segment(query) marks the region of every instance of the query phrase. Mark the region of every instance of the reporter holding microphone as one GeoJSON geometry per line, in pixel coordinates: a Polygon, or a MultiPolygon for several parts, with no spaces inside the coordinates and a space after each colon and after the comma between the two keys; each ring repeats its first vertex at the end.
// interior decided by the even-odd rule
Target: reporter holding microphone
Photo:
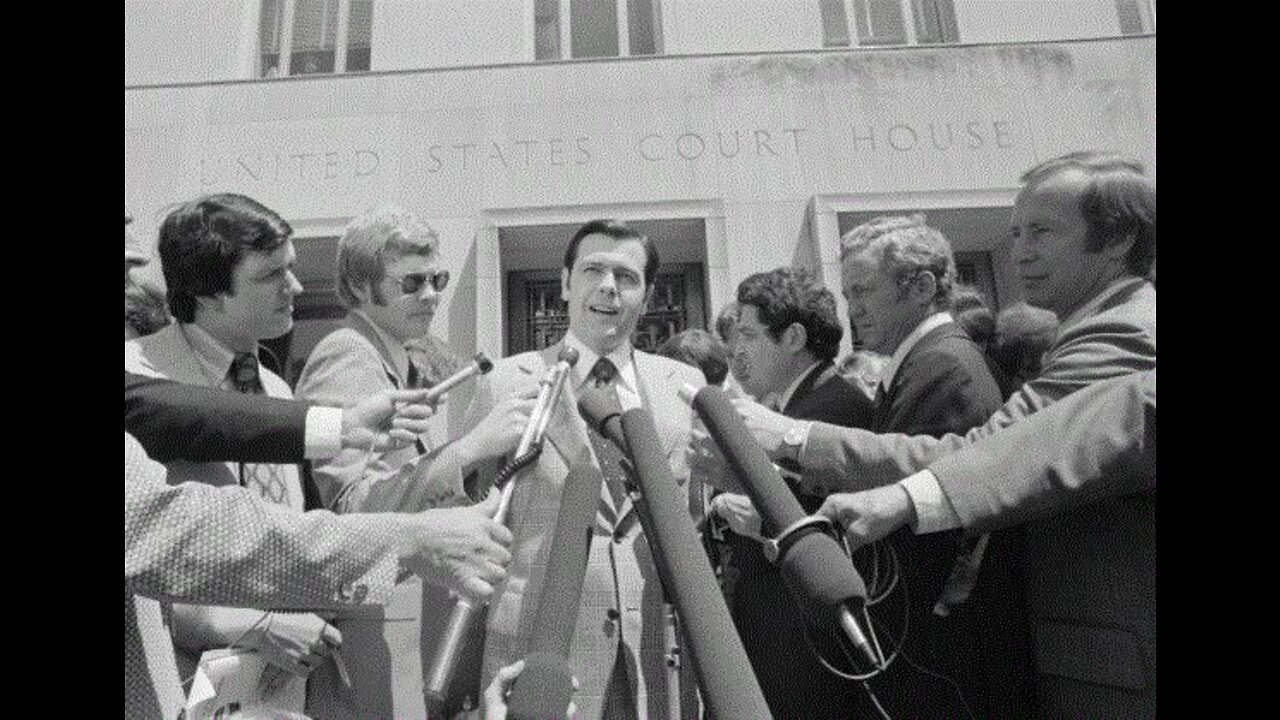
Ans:
{"type": "MultiPolygon", "coordinates": [[[[568,242],[562,273],[562,297],[568,302],[569,328],[563,340],[552,347],[503,359],[477,383],[465,427],[479,427],[501,398],[535,389],[557,358],[562,345],[572,347],[580,354],[547,429],[547,442],[537,462],[522,474],[514,488],[508,525],[514,536],[507,580],[490,599],[484,640],[482,684],[488,684],[501,668],[527,656],[562,495],[572,458],[583,452],[603,470],[602,488],[569,656],[570,671],[580,685],[575,697],[579,718],[667,716],[666,668],[663,643],[662,593],[648,545],[630,500],[621,489],[617,449],[587,427],[575,410],[577,394],[588,385],[612,385],[625,409],[642,406],[652,414],[675,480],[684,491],[689,486],[685,454],[692,413],[675,392],[685,382],[701,387],[705,381],[697,369],[632,348],[630,338],[651,294],[659,259],[651,241],[622,222],[597,219],[582,226],[568,242]]],[[[492,482],[502,464],[496,460],[480,464],[481,484],[492,482]]],[[[687,700],[695,686],[691,675],[680,687],[687,700]]],[[[683,703],[684,715],[697,714],[696,700],[683,703]]]]}

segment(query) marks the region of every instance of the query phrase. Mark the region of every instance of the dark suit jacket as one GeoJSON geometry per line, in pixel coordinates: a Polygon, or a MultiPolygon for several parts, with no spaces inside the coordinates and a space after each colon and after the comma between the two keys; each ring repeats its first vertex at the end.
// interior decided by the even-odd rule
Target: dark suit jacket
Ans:
{"type": "Polygon", "coordinates": [[[1029,537],[1028,593],[1035,630],[1041,701],[1049,715],[1076,717],[1155,717],[1156,672],[1155,579],[1156,552],[1156,373],[1154,369],[1094,384],[968,448],[939,460],[930,467],[965,527],[975,531],[1027,521],[1029,537]]]}
{"type": "MultiPolygon", "coordinates": [[[[979,717],[1023,717],[1031,711],[1030,654],[1028,632],[1022,596],[1022,542],[1016,529],[989,539],[978,583],[968,601],[944,618],[932,612],[962,548],[961,531],[918,536],[904,528],[887,539],[898,556],[901,588],[906,593],[908,621],[903,629],[899,603],[885,603],[881,615],[872,618],[906,634],[904,650],[913,663],[956,680],[964,699],[963,704],[952,687],[900,660],[870,683],[889,714],[895,717],[942,718],[966,715],[965,704],[979,717]]],[[[982,423],[1002,405],[1003,396],[981,350],[955,322],[947,322],[927,332],[906,355],[876,406],[875,432],[935,436],[964,432],[982,423]]],[[[876,551],[864,550],[860,562],[876,551]]]]}
{"type": "MultiPolygon", "coordinates": [[[[1079,707],[1094,708],[1086,716],[1121,716],[1132,713],[1135,701],[1144,715],[1154,713],[1155,684],[1154,625],[1135,622],[1135,617],[1155,617],[1154,500],[1125,498],[1104,511],[1066,516],[1028,526],[1026,556],[1028,605],[1035,643],[1040,710],[1047,715],[1080,715],[1079,707]],[[1080,563],[1105,560],[1106,571],[1089,570],[1080,563]],[[1150,549],[1150,553],[1131,554],[1134,541],[1150,549]],[[1058,574],[1064,567],[1078,568],[1079,575],[1058,574]]],[[[1023,385],[986,423],[964,434],[940,437],[885,435],[816,424],[801,455],[807,475],[850,491],[894,483],[983,438],[996,434],[1075,392],[1107,379],[1156,368],[1156,290],[1150,282],[1135,277],[1114,281],[1063,324],[1044,359],[1041,375],[1023,385]]]]}
{"type": "Polygon", "coordinates": [[[302,402],[235,393],[134,374],[125,371],[125,429],[139,441],[152,459],[163,463],[179,458],[196,462],[236,461],[274,463],[294,463],[303,461],[305,452],[305,418],[310,405],[302,402]]]}
{"type": "MultiPolygon", "coordinates": [[[[731,550],[724,571],[733,584],[730,600],[730,612],[774,718],[846,718],[863,703],[861,687],[835,677],[819,664],[807,646],[800,614],[785,585],[780,571],[765,558],[758,541],[728,532],[731,550]]],[[[826,362],[813,369],[801,383],[782,412],[790,417],[823,421],[846,426],[870,427],[872,404],[865,394],[839,375],[832,363],[826,362]]],[[[812,513],[823,501],[819,496],[799,495],[806,510],[812,513]]]]}

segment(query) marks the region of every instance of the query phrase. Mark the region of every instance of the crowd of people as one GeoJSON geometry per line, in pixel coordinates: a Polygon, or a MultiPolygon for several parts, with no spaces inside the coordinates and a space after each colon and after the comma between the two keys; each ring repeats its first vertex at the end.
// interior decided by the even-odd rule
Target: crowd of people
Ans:
{"type": "Polygon", "coordinates": [[[575,685],[569,715],[590,718],[700,717],[696,676],[678,651],[680,626],[662,586],[627,457],[575,411],[574,397],[604,389],[626,410],[646,409],[702,542],[755,678],[774,718],[1155,716],[1155,186],[1138,162],[1103,152],[1076,152],[1040,163],[1023,174],[1012,214],[1012,261],[1024,300],[996,313],[979,290],[961,285],[949,240],[921,214],[875,217],[841,237],[841,288],[849,310],[846,326],[831,290],[803,267],[781,267],[744,278],[711,329],[688,329],[649,354],[630,342],[651,295],[660,260],[652,240],[620,220],[593,220],[566,239],[561,278],[569,329],[556,346],[502,358],[476,380],[454,437],[430,388],[459,364],[428,329],[450,278],[431,225],[397,206],[381,205],[352,220],[338,243],[334,269],[346,320],[313,348],[292,386],[258,359],[263,343],[290,332],[299,284],[290,223],[243,194],[210,194],[176,206],[162,221],[156,246],[165,287],[161,293],[131,274],[151,260],[126,223],[126,716],[175,718],[194,705],[192,684],[209,653],[236,647],[265,659],[263,693],[295,687],[294,712],[317,718],[414,718],[432,713],[426,679],[458,597],[488,605],[471,649],[454,674],[445,714],[505,718],[507,692],[523,670],[544,585],[562,492],[574,463],[591,462],[603,478],[568,661],[575,685]],[[718,385],[806,511],[833,520],[868,588],[861,620],[882,655],[875,668],[845,666],[827,654],[767,546],[778,534],[680,393],[718,385]],[[504,471],[530,421],[538,391],[565,347],[578,354],[540,453],[513,481],[506,523],[494,521],[504,471]],[[846,327],[855,352],[838,358],[846,327]]]}

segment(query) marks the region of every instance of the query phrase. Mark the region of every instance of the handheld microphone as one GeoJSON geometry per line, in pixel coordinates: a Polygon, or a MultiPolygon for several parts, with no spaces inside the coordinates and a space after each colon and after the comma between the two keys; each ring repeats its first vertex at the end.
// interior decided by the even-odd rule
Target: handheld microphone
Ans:
{"type": "Polygon", "coordinates": [[[637,505],[656,564],[682,621],[687,647],[711,718],[767,718],[771,715],[729,613],[725,601],[701,546],[681,487],[676,483],[648,411],[638,407],[620,414],[616,394],[600,389],[584,392],[578,406],[588,421],[630,455],[641,497],[637,505]]]}
{"type": "Polygon", "coordinates": [[[549,554],[550,559],[542,590],[524,669],[512,687],[508,702],[508,716],[514,720],[535,720],[562,716],[570,701],[573,689],[568,659],[577,619],[603,477],[585,448],[570,461],[549,554]]]}
{"type": "MultiPolygon", "coordinates": [[[[442,717],[447,700],[446,695],[460,656],[465,647],[477,609],[477,602],[465,595],[458,595],[427,676],[427,683],[424,693],[429,715],[433,718],[442,717]]],[[[540,452],[547,425],[568,373],[578,359],[578,352],[571,347],[562,346],[556,362],[541,381],[541,387],[535,405],[517,448],[515,456],[499,473],[499,478],[511,478],[514,474],[534,461],[540,452]]],[[[493,518],[497,523],[506,524],[515,482],[506,482],[502,487],[499,505],[493,518]]],[[[491,364],[479,354],[474,365],[480,366],[481,360],[491,368],[491,364]]]]}
{"type": "Polygon", "coordinates": [[[473,361],[463,368],[434,386],[428,390],[423,399],[423,404],[434,404],[444,393],[475,375],[488,373],[493,367],[492,362],[485,356],[483,352],[479,352],[474,356],[473,361]]]}
{"type": "MultiPolygon", "coordinates": [[[[693,394],[692,405],[765,520],[779,531],[776,538],[765,542],[765,554],[779,566],[793,596],[810,617],[820,623],[835,619],[848,639],[875,668],[882,664],[848,607],[861,607],[867,596],[865,583],[834,537],[825,532],[832,526],[825,518],[808,517],[763,450],[757,443],[723,391],[713,386],[707,386],[693,394]]],[[[686,390],[680,394],[687,397],[690,393],[686,390]]]]}

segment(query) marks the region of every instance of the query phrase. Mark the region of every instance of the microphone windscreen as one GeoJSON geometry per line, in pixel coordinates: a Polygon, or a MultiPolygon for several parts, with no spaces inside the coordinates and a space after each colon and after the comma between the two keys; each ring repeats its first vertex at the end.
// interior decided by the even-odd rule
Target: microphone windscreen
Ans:
{"type": "MultiPolygon", "coordinates": [[[[794,542],[789,551],[779,559],[779,566],[787,583],[791,586],[803,606],[807,600],[829,607],[849,600],[864,601],[867,595],[865,582],[835,539],[819,531],[811,530],[794,542]]],[[[805,606],[806,612],[811,613],[825,612],[817,608],[805,606]]]]}
{"type": "Polygon", "coordinates": [[[601,473],[592,461],[586,446],[569,463],[569,469],[564,483],[558,515],[548,555],[548,566],[540,594],[535,623],[529,646],[531,651],[556,654],[563,658],[568,656],[576,624],[590,548],[603,480],[601,473]]]}
{"type": "Polygon", "coordinates": [[[625,451],[627,447],[621,424],[622,411],[615,390],[606,386],[587,388],[578,395],[578,409],[588,424],[625,451]]]}
{"type": "Polygon", "coordinates": [[[664,585],[680,617],[687,646],[711,718],[769,718],[769,711],[706,555],[701,546],[688,509],[687,490],[676,483],[649,411],[636,407],[622,414],[621,424],[641,491],[642,505],[637,506],[664,585]]]}
{"type": "Polygon", "coordinates": [[[572,697],[572,676],[566,658],[553,654],[535,651],[526,656],[524,668],[514,682],[508,701],[508,717],[514,720],[543,720],[564,718],[572,697]]]}
{"type": "Polygon", "coordinates": [[[753,437],[727,396],[718,387],[706,386],[694,396],[693,407],[722,452],[734,472],[745,486],[752,501],[775,533],[806,517],[803,508],[753,437]]]}

